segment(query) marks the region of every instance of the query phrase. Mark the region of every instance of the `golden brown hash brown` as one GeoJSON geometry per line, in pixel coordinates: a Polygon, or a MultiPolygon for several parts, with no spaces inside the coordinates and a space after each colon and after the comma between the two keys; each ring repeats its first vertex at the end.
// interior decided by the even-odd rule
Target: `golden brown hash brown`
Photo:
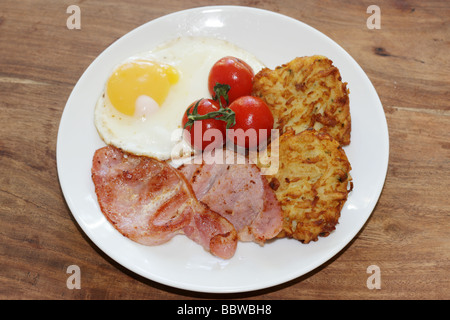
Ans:
{"type": "Polygon", "coordinates": [[[320,132],[326,132],[339,141],[341,145],[348,145],[350,141],[351,122],[347,84],[342,82],[340,73],[331,60],[323,56],[298,57],[288,63],[278,67],[273,70],[265,68],[255,75],[253,86],[253,95],[262,98],[268,105],[274,115],[275,127],[280,129],[282,134],[290,126],[297,132],[300,132],[311,127],[320,132]]]}
{"type": "Polygon", "coordinates": [[[305,243],[318,240],[318,236],[328,236],[334,229],[340,217],[340,213],[352,186],[350,172],[351,166],[344,151],[337,140],[325,133],[309,129],[297,134],[292,129],[288,129],[279,139],[279,168],[275,174],[266,176],[282,207],[283,213],[283,228],[279,236],[294,238],[305,243]]]}

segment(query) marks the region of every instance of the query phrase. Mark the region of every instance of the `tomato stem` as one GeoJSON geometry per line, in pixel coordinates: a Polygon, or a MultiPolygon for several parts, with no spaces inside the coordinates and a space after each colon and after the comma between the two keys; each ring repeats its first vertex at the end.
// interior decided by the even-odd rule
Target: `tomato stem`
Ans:
{"type": "Polygon", "coordinates": [[[190,131],[195,121],[210,119],[214,119],[227,122],[226,128],[228,129],[235,125],[235,112],[227,107],[224,108],[222,104],[221,97],[223,97],[228,105],[228,92],[230,89],[230,85],[217,83],[214,88],[215,95],[214,100],[218,100],[220,109],[217,111],[210,112],[204,115],[200,115],[197,110],[200,103],[202,99],[198,100],[193,107],[189,107],[186,111],[187,118],[188,120],[183,128],[189,127],[189,131],[190,131]]]}
{"type": "Polygon", "coordinates": [[[229,100],[228,93],[231,88],[230,85],[226,84],[224,84],[216,83],[216,84],[213,89],[215,94],[214,98],[213,99],[218,101],[221,108],[223,107],[222,104],[222,99],[219,98],[223,97],[225,100],[227,105],[229,104],[229,100]]]}

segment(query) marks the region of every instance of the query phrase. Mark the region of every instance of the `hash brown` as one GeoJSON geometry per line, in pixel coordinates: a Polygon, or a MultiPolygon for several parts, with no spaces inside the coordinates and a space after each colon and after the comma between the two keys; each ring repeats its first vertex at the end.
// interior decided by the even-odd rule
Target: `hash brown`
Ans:
{"type": "MultiPolygon", "coordinates": [[[[339,142],[326,133],[309,129],[297,134],[289,127],[279,138],[277,146],[279,158],[279,167],[276,173],[266,176],[282,208],[283,214],[283,228],[278,237],[285,237],[294,238],[303,242],[317,241],[319,236],[328,236],[330,232],[334,230],[339,219],[341,210],[353,185],[350,174],[351,166],[343,149],[339,142]]],[[[272,152],[269,144],[268,155],[272,152]]],[[[260,162],[258,166],[263,167],[260,162]]]]}
{"type": "Polygon", "coordinates": [[[317,131],[329,133],[333,137],[342,145],[350,144],[351,121],[347,83],[342,82],[340,73],[331,60],[323,56],[316,55],[308,57],[299,57],[272,70],[268,68],[263,69],[254,76],[253,95],[262,98],[268,105],[274,116],[275,124],[274,129],[280,129],[282,134],[288,127],[292,127],[297,133],[309,128],[313,128],[317,131]]]}

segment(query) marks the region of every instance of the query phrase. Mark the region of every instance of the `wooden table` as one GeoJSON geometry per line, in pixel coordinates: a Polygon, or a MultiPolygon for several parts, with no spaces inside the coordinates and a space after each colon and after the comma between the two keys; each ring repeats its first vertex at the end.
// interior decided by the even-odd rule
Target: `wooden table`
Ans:
{"type": "Polygon", "coordinates": [[[450,2],[442,0],[423,1],[383,0],[368,2],[351,0],[341,1],[301,1],[293,0],[271,1],[231,1],[227,4],[251,6],[275,11],[303,21],[334,39],[361,65],[375,86],[385,110],[390,135],[390,157],[386,182],[378,203],[369,220],[352,242],[328,262],[311,272],[288,283],[264,290],[242,294],[224,295],[209,295],[175,289],[142,278],[122,267],[99,250],[80,229],[67,206],[59,184],[56,166],[56,140],[60,118],[67,100],[76,82],[95,57],[115,40],[145,22],[172,12],[214,3],[206,0],[186,1],[177,0],[133,1],[30,1],[1,0],[0,8],[0,299],[181,299],[204,298],[301,299],[450,299],[450,293],[450,81],[450,2]],[[81,289],[69,289],[66,284],[69,265],[79,265],[82,271],[81,289]],[[81,8],[81,30],[68,30],[66,22],[70,15],[65,11],[72,4],[81,8]],[[375,3],[381,10],[381,29],[369,29],[367,7],[375,3]],[[370,265],[378,266],[381,273],[381,288],[369,289],[366,282],[371,275],[366,271],[370,265]]]}

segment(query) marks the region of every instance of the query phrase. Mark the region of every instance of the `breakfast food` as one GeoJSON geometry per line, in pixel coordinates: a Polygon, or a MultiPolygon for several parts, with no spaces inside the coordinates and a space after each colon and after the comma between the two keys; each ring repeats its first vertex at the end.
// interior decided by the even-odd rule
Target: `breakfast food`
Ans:
{"type": "Polygon", "coordinates": [[[219,147],[229,141],[242,148],[255,150],[265,147],[270,137],[274,122],[272,113],[266,103],[261,99],[252,95],[254,73],[252,68],[244,61],[234,57],[228,56],[217,61],[211,68],[208,79],[208,87],[212,99],[200,99],[190,105],[182,119],[185,139],[197,150],[204,150],[208,146],[219,147]]]}
{"type": "Polygon", "coordinates": [[[204,249],[219,257],[227,259],[233,256],[237,246],[237,234],[232,224],[197,200],[185,178],[175,169],[166,163],[149,157],[127,154],[112,146],[106,146],[96,151],[93,158],[92,177],[100,207],[106,217],[118,231],[132,240],[145,245],[158,245],[166,242],[178,234],[183,234],[204,247],[204,249]]]}
{"type": "Polygon", "coordinates": [[[227,137],[236,145],[248,149],[256,150],[259,146],[260,149],[266,146],[271,134],[274,123],[273,115],[266,103],[260,98],[252,96],[241,96],[232,102],[228,107],[235,112],[235,125],[228,132],[227,137]]]}
{"type": "Polygon", "coordinates": [[[209,145],[211,150],[218,147],[222,147],[225,142],[226,136],[226,122],[224,121],[213,118],[208,118],[201,121],[190,119],[193,116],[198,118],[214,112],[220,112],[221,108],[218,101],[211,99],[206,99],[202,98],[190,105],[182,118],[182,126],[184,130],[183,132],[185,140],[196,150],[205,150],[209,145]]]}
{"type": "Polygon", "coordinates": [[[309,128],[313,128],[317,131],[328,133],[342,145],[350,144],[351,120],[349,105],[348,89],[342,80],[339,70],[333,64],[331,60],[323,56],[297,57],[291,61],[272,70],[265,68],[255,75],[253,89],[253,94],[263,99],[272,110],[275,120],[275,128],[279,128],[283,134],[289,126],[297,132],[301,132],[309,128]]]}
{"type": "Polygon", "coordinates": [[[125,60],[114,69],[106,82],[105,88],[98,101],[95,108],[95,125],[100,136],[106,144],[115,146],[132,154],[154,157],[160,160],[167,160],[171,158],[174,147],[182,141],[181,121],[186,108],[193,102],[201,98],[209,96],[208,85],[207,81],[211,67],[221,58],[225,55],[232,55],[247,62],[256,73],[264,66],[253,55],[223,40],[208,38],[182,37],[164,44],[151,51],[138,54],[125,60]]]}
{"type": "Polygon", "coordinates": [[[338,70],[327,57],[319,56],[297,58],[273,70],[266,68],[252,55],[222,40],[186,37],[163,45],[152,51],[129,58],[114,69],[95,108],[95,122],[99,135],[107,145],[95,151],[91,172],[100,208],[107,219],[125,237],[145,245],[159,245],[179,234],[184,234],[217,257],[228,259],[234,255],[238,241],[251,241],[263,245],[270,239],[288,237],[308,243],[328,234],[334,230],[352,185],[350,173],[351,167],[342,146],[350,144],[351,125],[348,92],[338,70]],[[183,147],[179,153],[177,146],[187,144],[187,152],[183,147]],[[272,128],[279,129],[279,136],[272,132],[272,128]],[[271,161],[277,162],[273,168],[271,161]]]}
{"type": "Polygon", "coordinates": [[[266,176],[270,183],[283,210],[283,229],[278,236],[294,238],[305,243],[318,240],[318,236],[327,236],[335,227],[339,220],[341,210],[353,185],[349,174],[351,167],[342,146],[350,143],[351,120],[349,106],[348,90],[342,80],[339,71],[328,58],[321,56],[298,57],[289,62],[272,70],[264,68],[254,78],[253,94],[264,99],[275,116],[275,128],[279,128],[281,136],[277,142],[279,169],[275,174],[266,176]]]}
{"type": "Polygon", "coordinates": [[[189,142],[194,149],[205,151],[206,147],[213,146],[207,150],[209,151],[221,146],[230,140],[234,145],[242,148],[255,150],[263,148],[266,146],[272,132],[274,120],[271,111],[265,102],[258,97],[250,96],[241,96],[237,98],[230,104],[224,107],[220,101],[223,96],[219,95],[217,100],[207,99],[201,99],[192,104],[188,108],[182,120],[182,124],[185,140],[189,142]]]}
{"type": "Polygon", "coordinates": [[[248,96],[252,93],[254,73],[253,68],[243,60],[232,56],[227,56],[218,60],[211,68],[208,78],[208,86],[209,92],[214,99],[217,99],[216,95],[215,86],[218,84],[225,84],[230,86],[230,89],[228,93],[228,99],[222,99],[222,104],[226,103],[229,104],[241,96],[248,96]]]}
{"type": "Polygon", "coordinates": [[[193,163],[185,164],[179,168],[191,185],[198,200],[205,204],[212,210],[224,217],[232,223],[238,233],[239,241],[253,241],[262,245],[267,240],[274,238],[281,231],[282,223],[282,214],[280,206],[267,180],[262,176],[258,167],[254,164],[249,163],[248,159],[230,150],[216,150],[217,153],[223,153],[216,158],[216,153],[202,159],[200,164],[193,163]]]}
{"type": "Polygon", "coordinates": [[[344,151],[338,142],[328,134],[309,129],[296,134],[293,129],[287,129],[279,139],[279,158],[280,166],[278,172],[270,176],[266,176],[280,203],[283,211],[283,229],[279,236],[294,238],[305,243],[317,240],[319,236],[326,236],[334,230],[339,219],[341,210],[352,187],[350,172],[351,166],[344,151]]]}

